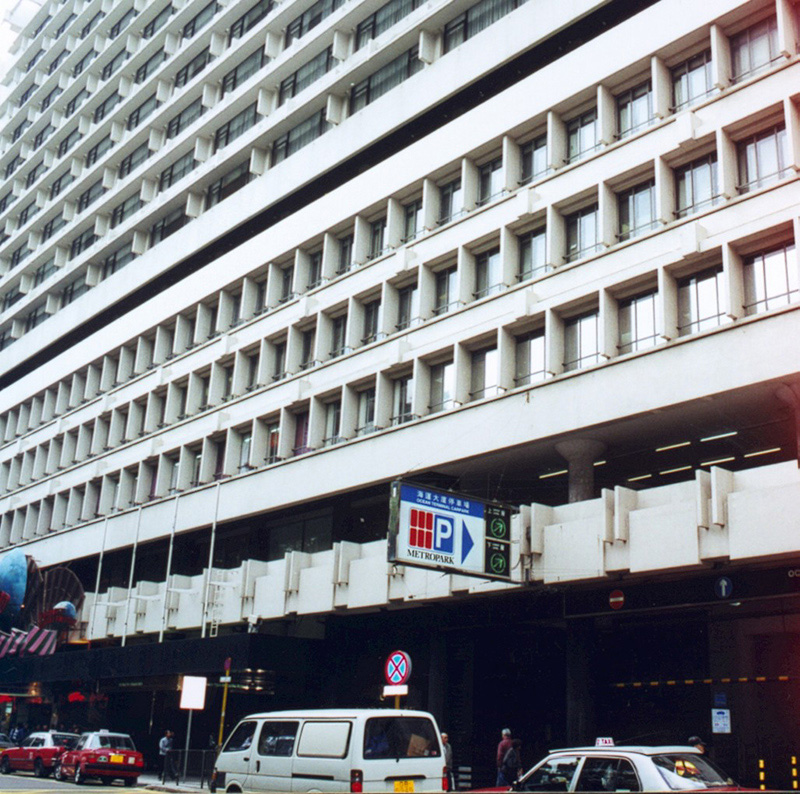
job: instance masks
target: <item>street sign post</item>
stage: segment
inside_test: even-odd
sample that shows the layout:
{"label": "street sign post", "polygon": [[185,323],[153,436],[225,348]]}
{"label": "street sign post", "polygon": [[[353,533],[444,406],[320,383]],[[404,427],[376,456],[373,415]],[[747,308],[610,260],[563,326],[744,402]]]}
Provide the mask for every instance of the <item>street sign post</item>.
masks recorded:
{"label": "street sign post", "polygon": [[401,650],[397,650],[390,653],[384,664],[384,675],[386,683],[383,691],[384,697],[393,696],[395,708],[399,708],[400,696],[408,693],[407,683],[410,677],[412,669],[411,655]]}
{"label": "street sign post", "polygon": [[183,676],[181,691],[180,708],[189,711],[186,739],[184,763],[183,768],[183,778],[186,778],[188,762],[188,754],[189,750],[193,711],[204,709],[207,683],[207,678],[202,676]]}
{"label": "street sign post", "polygon": [[511,540],[511,517],[514,509],[503,504],[479,500],[472,497],[399,481],[392,482],[388,547],[388,561],[395,563],[505,581],[512,581]]}
{"label": "street sign post", "polygon": [[225,675],[219,679],[224,685],[219,730],[217,748],[221,749],[224,733],[224,725],[228,691],[228,687],[231,680],[230,672],[232,663],[231,657],[226,657],[224,664]]}

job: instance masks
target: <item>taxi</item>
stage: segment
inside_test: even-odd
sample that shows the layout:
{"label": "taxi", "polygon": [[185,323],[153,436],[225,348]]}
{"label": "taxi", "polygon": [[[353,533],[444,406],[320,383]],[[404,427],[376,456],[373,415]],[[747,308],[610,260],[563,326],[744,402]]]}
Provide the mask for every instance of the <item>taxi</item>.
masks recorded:
{"label": "taxi", "polygon": [[751,791],[755,790],[741,788],[706,756],[691,746],[614,746],[610,740],[600,740],[597,746],[571,748],[553,751],[516,781],[511,788],[490,789],[494,791],[552,792],[624,792],[697,791]]}
{"label": "taxi", "polygon": [[53,771],[63,753],[75,744],[78,738],[77,734],[53,731],[35,732],[27,737],[21,747],[13,746],[3,750],[0,755],[0,773],[7,774],[17,771],[31,771],[38,777],[46,777]]}
{"label": "taxi", "polygon": [[77,784],[82,784],[89,778],[96,778],[109,782],[115,779],[121,779],[126,786],[135,786],[139,775],[144,771],[143,755],[135,749],[132,738],[126,734],[100,730],[101,731],[82,733],[75,746],[63,754],[53,776],[60,780],[70,778]]}

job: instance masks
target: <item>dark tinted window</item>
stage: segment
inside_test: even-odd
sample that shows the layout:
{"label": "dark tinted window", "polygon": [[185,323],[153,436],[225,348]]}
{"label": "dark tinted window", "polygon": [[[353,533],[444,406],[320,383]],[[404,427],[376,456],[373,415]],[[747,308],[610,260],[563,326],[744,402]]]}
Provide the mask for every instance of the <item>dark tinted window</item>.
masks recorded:
{"label": "dark tinted window", "polygon": [[641,790],[637,775],[630,761],[620,758],[596,757],[587,757],[584,762],[574,791],[581,792],[616,792],[620,791],[635,792]]}
{"label": "dark tinted window", "polygon": [[263,724],[259,738],[257,750],[260,755],[288,757],[292,755],[298,727],[298,723],[294,721],[268,721]]}
{"label": "dark tinted window", "polygon": [[225,744],[221,752],[225,753],[245,751],[251,747],[257,723],[254,721],[245,721],[238,725]]}
{"label": "dark tinted window", "polygon": [[435,757],[440,755],[440,745],[432,721],[423,717],[375,717],[367,720],[365,728],[364,743],[364,759],[394,759],[416,757]]}
{"label": "dark tinted window", "polygon": [[569,788],[580,760],[577,756],[560,756],[544,761],[527,775],[523,777],[519,784],[519,790],[525,791],[567,792]]}

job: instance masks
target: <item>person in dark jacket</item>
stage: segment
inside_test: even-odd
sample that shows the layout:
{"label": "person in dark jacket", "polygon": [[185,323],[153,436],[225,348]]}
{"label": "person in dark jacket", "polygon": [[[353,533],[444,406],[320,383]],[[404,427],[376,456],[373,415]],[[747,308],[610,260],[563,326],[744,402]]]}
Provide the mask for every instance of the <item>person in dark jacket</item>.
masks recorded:
{"label": "person in dark jacket", "polygon": [[497,775],[496,786],[510,786],[512,782],[505,778],[502,769],[504,759],[508,751],[512,746],[511,730],[505,727],[501,732],[501,740],[498,745],[497,750],[496,757]]}

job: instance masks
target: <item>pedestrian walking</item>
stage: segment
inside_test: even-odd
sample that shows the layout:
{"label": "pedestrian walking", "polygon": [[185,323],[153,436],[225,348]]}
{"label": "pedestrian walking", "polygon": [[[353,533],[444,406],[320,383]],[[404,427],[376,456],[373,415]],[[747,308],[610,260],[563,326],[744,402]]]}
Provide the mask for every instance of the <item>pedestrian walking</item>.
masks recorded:
{"label": "pedestrian walking", "polygon": [[521,741],[518,739],[513,739],[510,746],[503,759],[501,767],[501,771],[508,785],[512,785],[522,773],[521,750]]}
{"label": "pedestrian walking", "polygon": [[508,751],[512,746],[511,730],[505,727],[501,732],[501,740],[498,745],[496,755],[497,778],[495,786],[511,786],[511,781],[507,780],[502,769],[504,759]]}
{"label": "pedestrian walking", "polygon": [[177,783],[177,775],[175,771],[172,754],[174,734],[168,728],[159,742],[159,753],[162,769],[161,777],[162,783],[166,782],[167,778],[174,779]]}
{"label": "pedestrian walking", "polygon": [[444,764],[449,784],[449,791],[455,791],[453,771],[453,754],[452,747],[449,742],[449,737],[446,732],[442,732],[441,736],[444,758]]}

